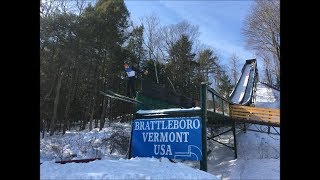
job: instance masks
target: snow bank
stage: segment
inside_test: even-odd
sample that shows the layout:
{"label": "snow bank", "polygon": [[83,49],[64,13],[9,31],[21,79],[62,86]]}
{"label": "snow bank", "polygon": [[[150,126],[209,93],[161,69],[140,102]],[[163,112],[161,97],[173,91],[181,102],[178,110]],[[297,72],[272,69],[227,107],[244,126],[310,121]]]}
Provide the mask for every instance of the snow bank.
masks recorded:
{"label": "snow bank", "polygon": [[136,112],[139,114],[151,114],[149,113],[159,114],[157,113],[162,114],[168,112],[177,112],[175,111],[185,112],[197,110],[198,110],[202,109],[199,107],[196,107],[192,108],[185,108],[187,109],[177,108],[164,109],[148,110],[140,110]]}
{"label": "snow bank", "polygon": [[[120,154],[125,154],[128,148],[124,147],[129,144],[129,140],[131,129],[130,123],[112,123],[110,127],[106,127],[99,131],[98,132],[98,128],[94,129],[91,131],[86,130],[78,132],[76,131],[66,131],[66,134],[62,135],[60,134],[52,136],[48,136],[40,140],[40,161],[49,161],[54,160],[58,161],[63,160],[79,159],[94,158],[101,158],[105,155],[110,155],[111,153],[115,155]],[[116,135],[118,139],[113,139],[113,143],[109,140],[112,135]],[[116,145],[121,145],[126,149],[112,148]]]}
{"label": "snow bank", "polygon": [[[100,179],[218,179],[213,175],[205,172],[198,169],[192,168],[182,163],[172,163],[167,159],[145,158],[140,158],[124,159],[126,151],[120,153],[119,146],[114,146],[112,149],[109,142],[110,137],[114,136],[119,137],[124,135],[124,140],[128,141],[123,143],[125,150],[127,150],[129,142],[129,137],[131,129],[130,123],[112,123],[110,127],[106,127],[99,131],[96,128],[91,131],[86,130],[78,132],[74,131],[67,131],[65,135],[61,135],[48,136],[40,140],[40,162],[42,163],[40,166],[40,178],[43,179]],[[69,163],[63,164],[55,163],[55,161],[77,159],[95,158],[98,157],[103,159],[85,163]],[[119,141],[124,141],[120,139]]]}
{"label": "snow bank", "polygon": [[168,159],[164,158],[160,159],[152,158],[133,158],[129,160],[127,159],[111,160],[107,159],[97,160],[92,162],[86,163],[78,163],[58,164],[51,161],[47,161],[43,163],[40,167],[40,179],[207,179],[214,180],[218,178],[213,175],[200,170],[191,168],[184,164],[180,163],[171,163]]}
{"label": "snow bank", "polygon": [[257,83],[257,87],[255,105],[256,107],[271,108],[279,109],[280,107],[280,92],[261,83]]}
{"label": "snow bank", "polygon": [[217,143],[209,141],[211,148],[214,151],[210,154],[208,162],[208,172],[213,174],[220,179],[224,180],[237,179],[245,179],[243,180],[252,179],[280,179],[280,135],[275,135],[267,134],[258,132],[248,131],[244,133],[241,130],[237,135],[237,142],[238,158],[234,159],[233,151]]}

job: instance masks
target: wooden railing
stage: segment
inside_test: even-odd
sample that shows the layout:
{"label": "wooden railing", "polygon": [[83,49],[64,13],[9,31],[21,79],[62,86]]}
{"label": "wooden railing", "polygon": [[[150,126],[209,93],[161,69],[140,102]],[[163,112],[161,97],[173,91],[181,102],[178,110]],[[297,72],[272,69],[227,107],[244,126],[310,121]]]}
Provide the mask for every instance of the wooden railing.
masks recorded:
{"label": "wooden railing", "polygon": [[230,117],[235,120],[244,122],[261,124],[266,125],[271,125],[280,126],[280,110],[278,109],[264,108],[251,107],[247,106],[234,105],[230,105]]}

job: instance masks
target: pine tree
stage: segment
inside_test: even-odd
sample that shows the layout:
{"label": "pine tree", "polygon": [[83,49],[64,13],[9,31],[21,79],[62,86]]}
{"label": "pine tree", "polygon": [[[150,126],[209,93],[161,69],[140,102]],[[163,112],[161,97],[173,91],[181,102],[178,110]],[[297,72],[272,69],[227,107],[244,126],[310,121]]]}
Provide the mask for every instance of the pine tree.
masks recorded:
{"label": "pine tree", "polygon": [[166,67],[166,71],[172,82],[176,90],[181,93],[187,96],[191,95],[190,87],[192,84],[192,78],[194,75],[194,71],[197,64],[194,60],[195,54],[191,52],[192,48],[192,43],[193,42],[189,41],[188,36],[184,35],[182,35],[180,39],[173,45],[169,52],[169,62]]}
{"label": "pine tree", "polygon": [[231,84],[231,80],[230,78],[224,70],[223,71],[222,69],[221,74],[218,78],[218,84],[217,89],[218,87],[218,92],[226,98],[228,98],[234,86]]}

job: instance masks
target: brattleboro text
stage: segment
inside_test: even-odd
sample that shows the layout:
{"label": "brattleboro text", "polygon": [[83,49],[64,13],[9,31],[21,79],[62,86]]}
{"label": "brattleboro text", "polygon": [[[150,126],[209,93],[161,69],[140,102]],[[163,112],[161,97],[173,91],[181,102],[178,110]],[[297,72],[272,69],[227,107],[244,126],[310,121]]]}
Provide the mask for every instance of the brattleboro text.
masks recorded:
{"label": "brattleboro text", "polygon": [[[187,119],[181,119],[161,120],[157,120],[135,121],[134,124],[134,131],[144,131],[141,133],[143,141],[148,143],[153,142],[153,149],[154,155],[172,155],[172,147],[168,144],[162,144],[165,143],[171,142],[180,143],[189,143],[189,137],[190,133],[188,130],[197,129],[201,128],[201,123],[199,119],[191,119],[185,118]],[[182,131],[186,130],[188,131]]]}

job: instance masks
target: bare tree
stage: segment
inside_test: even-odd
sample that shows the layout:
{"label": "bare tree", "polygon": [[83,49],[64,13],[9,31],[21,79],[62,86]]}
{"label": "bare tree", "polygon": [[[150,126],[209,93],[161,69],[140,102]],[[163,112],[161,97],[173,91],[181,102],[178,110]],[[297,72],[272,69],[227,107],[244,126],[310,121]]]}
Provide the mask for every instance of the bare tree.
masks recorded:
{"label": "bare tree", "polygon": [[262,51],[259,55],[262,59],[263,63],[263,66],[265,70],[265,80],[268,84],[278,87],[276,88],[280,88],[280,64],[278,61],[274,61],[274,58],[272,54],[267,52]]}
{"label": "bare tree", "polygon": [[76,2],[76,6],[79,13],[80,16],[83,12],[84,10],[84,9],[86,6],[87,5],[85,0],[77,0]]}
{"label": "bare tree", "polygon": [[273,83],[272,75],[272,71],[271,69],[272,65],[270,59],[268,57],[264,57],[263,61],[264,59],[265,74],[266,80],[265,80],[268,84],[272,85]]}
{"label": "bare tree", "polygon": [[236,83],[239,77],[239,60],[240,60],[238,56],[234,53],[233,53],[230,58],[230,61],[229,62],[231,66],[231,76],[233,85],[236,85]]}
{"label": "bare tree", "polygon": [[54,11],[56,7],[55,8],[56,4],[55,6],[55,0],[43,0],[41,1],[40,2],[40,15],[44,17],[46,17]]}
{"label": "bare tree", "polygon": [[64,13],[71,12],[81,15],[88,4],[89,3],[96,3],[96,0],[90,0],[92,1],[84,0],[71,0],[73,1],[67,0],[41,0],[40,3],[40,12],[41,16],[46,17],[50,14],[57,10]]}
{"label": "bare tree", "polygon": [[54,134],[55,129],[55,125],[57,117],[57,110],[60,97],[60,91],[63,77],[64,73],[64,72],[59,73],[61,74],[57,73],[58,77],[59,76],[56,88],[56,93],[54,101],[53,115],[51,120],[50,129],[50,136]]}
{"label": "bare tree", "polygon": [[162,38],[161,45],[162,49],[163,49],[167,52],[169,52],[169,49],[180,39],[182,35],[187,35],[189,39],[188,40],[198,44],[194,44],[195,47],[199,48],[200,44],[197,40],[197,39],[199,36],[199,27],[194,25],[191,25],[188,21],[184,20],[176,24],[173,24],[161,27],[160,34],[161,40]]}
{"label": "bare tree", "polygon": [[144,21],[144,26],[146,30],[145,42],[147,42],[143,44],[147,47],[148,51],[148,54],[149,60],[153,60],[156,76],[157,83],[159,83],[158,73],[157,70],[156,65],[157,63],[155,62],[159,62],[160,56],[159,49],[160,51],[159,44],[160,46],[159,32],[158,34],[159,30],[160,21],[157,15],[156,14],[152,14],[142,19],[141,21]]}
{"label": "bare tree", "polygon": [[[265,67],[266,69],[271,68],[275,72],[273,76],[277,79],[277,84],[280,85],[280,65],[279,67],[280,59],[280,0],[256,0],[252,8],[250,14],[246,18],[244,22],[243,33],[246,39],[246,46],[251,49],[255,50],[257,55],[268,61],[263,64],[269,64],[269,67]],[[271,78],[271,75],[268,76],[267,78]]]}
{"label": "bare tree", "polygon": [[246,38],[246,42],[248,47],[255,50],[261,50],[270,52],[275,55],[278,61],[280,61],[280,1],[278,0],[266,1],[268,0],[257,0],[254,5],[249,16],[246,17],[244,24],[243,33]]}

